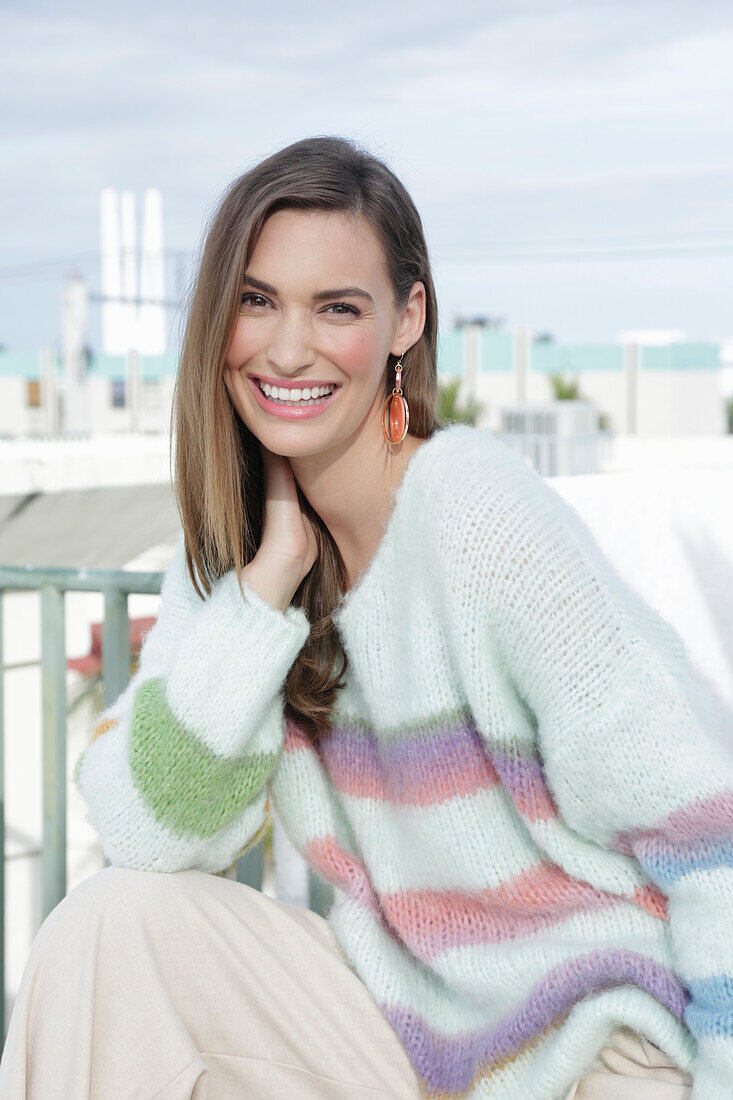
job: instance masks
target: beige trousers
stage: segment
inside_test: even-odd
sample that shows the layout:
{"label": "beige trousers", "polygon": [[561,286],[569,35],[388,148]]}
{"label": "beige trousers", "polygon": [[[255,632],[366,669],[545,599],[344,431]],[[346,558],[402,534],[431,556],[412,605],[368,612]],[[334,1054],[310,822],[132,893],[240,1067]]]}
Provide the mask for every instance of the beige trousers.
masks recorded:
{"label": "beige trousers", "polygon": [[[167,874],[108,867],[78,884],[46,918],[34,939],[13,1010],[0,1066],[0,1097],[5,1100],[300,1100],[418,1100],[422,1094],[406,1053],[365,986],[351,970],[328,923],[315,913],[270,897],[230,879],[195,870]],[[690,1079],[650,1044],[629,1032],[619,1048],[605,1047],[596,1069],[571,1089],[572,1100],[685,1100]]]}
{"label": "beige trousers", "polygon": [[689,1073],[679,1067],[659,1048],[643,1036],[626,1027],[622,1027],[613,1034],[608,1044],[601,1050],[589,1072],[571,1088],[565,1100],[633,1100],[637,1097],[644,1100],[689,1100],[692,1090],[693,1078]]}

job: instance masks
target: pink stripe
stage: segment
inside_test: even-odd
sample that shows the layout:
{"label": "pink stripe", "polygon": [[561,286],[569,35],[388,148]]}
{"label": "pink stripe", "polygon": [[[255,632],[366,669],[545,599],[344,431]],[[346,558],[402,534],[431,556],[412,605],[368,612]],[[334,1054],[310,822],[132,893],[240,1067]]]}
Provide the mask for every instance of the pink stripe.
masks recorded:
{"label": "pink stripe", "polygon": [[347,897],[360,903],[371,913],[386,933],[398,940],[395,930],[389,926],[363,864],[357,857],[346,852],[332,836],[313,838],[306,843],[303,854],[309,865],[326,880],[344,892]]}
{"label": "pink stripe", "polygon": [[361,860],[345,851],[331,836],[309,840],[304,856],[317,872],[367,908],[388,934],[407,946],[413,954],[426,961],[457,946],[497,942],[533,935],[581,912],[590,912],[625,903],[635,904],[661,919],[666,919],[666,898],[653,886],[638,887],[630,897],[604,892],[570,876],[555,864],[544,863],[496,888],[470,893],[456,889],[438,890],[409,890],[377,895]]}
{"label": "pink stripe", "polygon": [[283,747],[285,752],[292,752],[307,749],[312,752],[314,751],[314,743],[312,739],[305,731],[299,723],[293,720],[286,711],[284,721],[284,732]]}
{"label": "pink stripe", "polygon": [[656,885],[648,884],[636,887],[629,899],[633,903],[644,909],[652,915],[666,921],[668,920],[668,898]]}
{"label": "pink stripe", "polygon": [[396,928],[413,953],[426,961],[458,946],[500,942],[534,935],[581,912],[589,912],[620,904],[630,899],[598,890],[586,883],[573,879],[555,864],[543,863],[494,889],[468,893],[457,890],[411,890],[380,896],[381,904],[391,926]]}
{"label": "pink stripe", "polygon": [[726,790],[709,797],[699,799],[673,812],[652,827],[628,829],[617,834],[611,843],[612,847],[626,855],[635,856],[634,846],[640,843],[646,846],[650,843],[673,853],[677,845],[683,850],[691,842],[710,839],[723,839],[733,834],[733,791]]}
{"label": "pink stripe", "polygon": [[516,808],[527,820],[534,821],[552,819],[558,817],[557,808],[546,784],[543,770],[540,761],[536,757],[513,755],[495,749],[490,752],[491,759],[500,781],[509,793]]}

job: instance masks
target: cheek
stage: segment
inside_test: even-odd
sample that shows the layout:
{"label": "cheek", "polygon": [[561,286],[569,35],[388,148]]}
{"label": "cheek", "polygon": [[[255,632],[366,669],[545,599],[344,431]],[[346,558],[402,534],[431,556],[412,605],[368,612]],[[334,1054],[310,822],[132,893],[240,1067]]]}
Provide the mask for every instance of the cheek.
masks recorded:
{"label": "cheek", "polygon": [[339,334],[339,339],[335,340],[332,353],[334,361],[344,372],[355,379],[369,379],[373,375],[378,364],[379,348],[379,342],[375,334],[357,330],[350,330]]}
{"label": "cheek", "polygon": [[234,369],[246,363],[258,349],[253,333],[253,328],[248,326],[240,319],[236,324],[227,351],[226,362],[229,367]]}

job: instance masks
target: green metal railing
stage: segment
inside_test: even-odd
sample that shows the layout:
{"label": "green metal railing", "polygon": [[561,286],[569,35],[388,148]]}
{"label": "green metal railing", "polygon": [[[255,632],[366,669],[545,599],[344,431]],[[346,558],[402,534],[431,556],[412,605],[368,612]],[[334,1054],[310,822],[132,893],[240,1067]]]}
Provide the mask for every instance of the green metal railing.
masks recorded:
{"label": "green metal railing", "polygon": [[[6,1035],[5,1006],[5,770],[3,674],[5,667],[3,653],[3,595],[6,590],[34,590],[40,592],[41,614],[41,651],[43,823],[41,857],[41,916],[42,922],[67,893],[67,786],[66,759],[67,713],[65,633],[65,593],[71,591],[92,591],[104,594],[104,616],[102,638],[102,674],[104,709],[111,705],[128,684],[130,675],[130,642],[128,600],[130,594],[160,594],[164,572],[135,572],[124,570],[0,566],[0,852],[4,853],[0,880],[0,1033],[4,1043]],[[236,880],[258,889],[262,889],[263,847],[259,842],[237,861]],[[333,897],[333,888],[309,868],[309,907],[325,917]]]}

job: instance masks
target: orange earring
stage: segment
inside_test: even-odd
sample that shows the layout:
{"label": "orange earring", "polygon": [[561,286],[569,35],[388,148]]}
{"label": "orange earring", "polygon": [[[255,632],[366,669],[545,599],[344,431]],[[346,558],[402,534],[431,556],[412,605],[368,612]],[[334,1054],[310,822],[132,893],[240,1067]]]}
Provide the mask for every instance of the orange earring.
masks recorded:
{"label": "orange earring", "polygon": [[400,443],[406,436],[409,425],[409,407],[401,389],[402,360],[404,356],[404,351],[395,367],[395,386],[391,393],[384,402],[382,418],[382,426],[385,437],[389,443]]}

